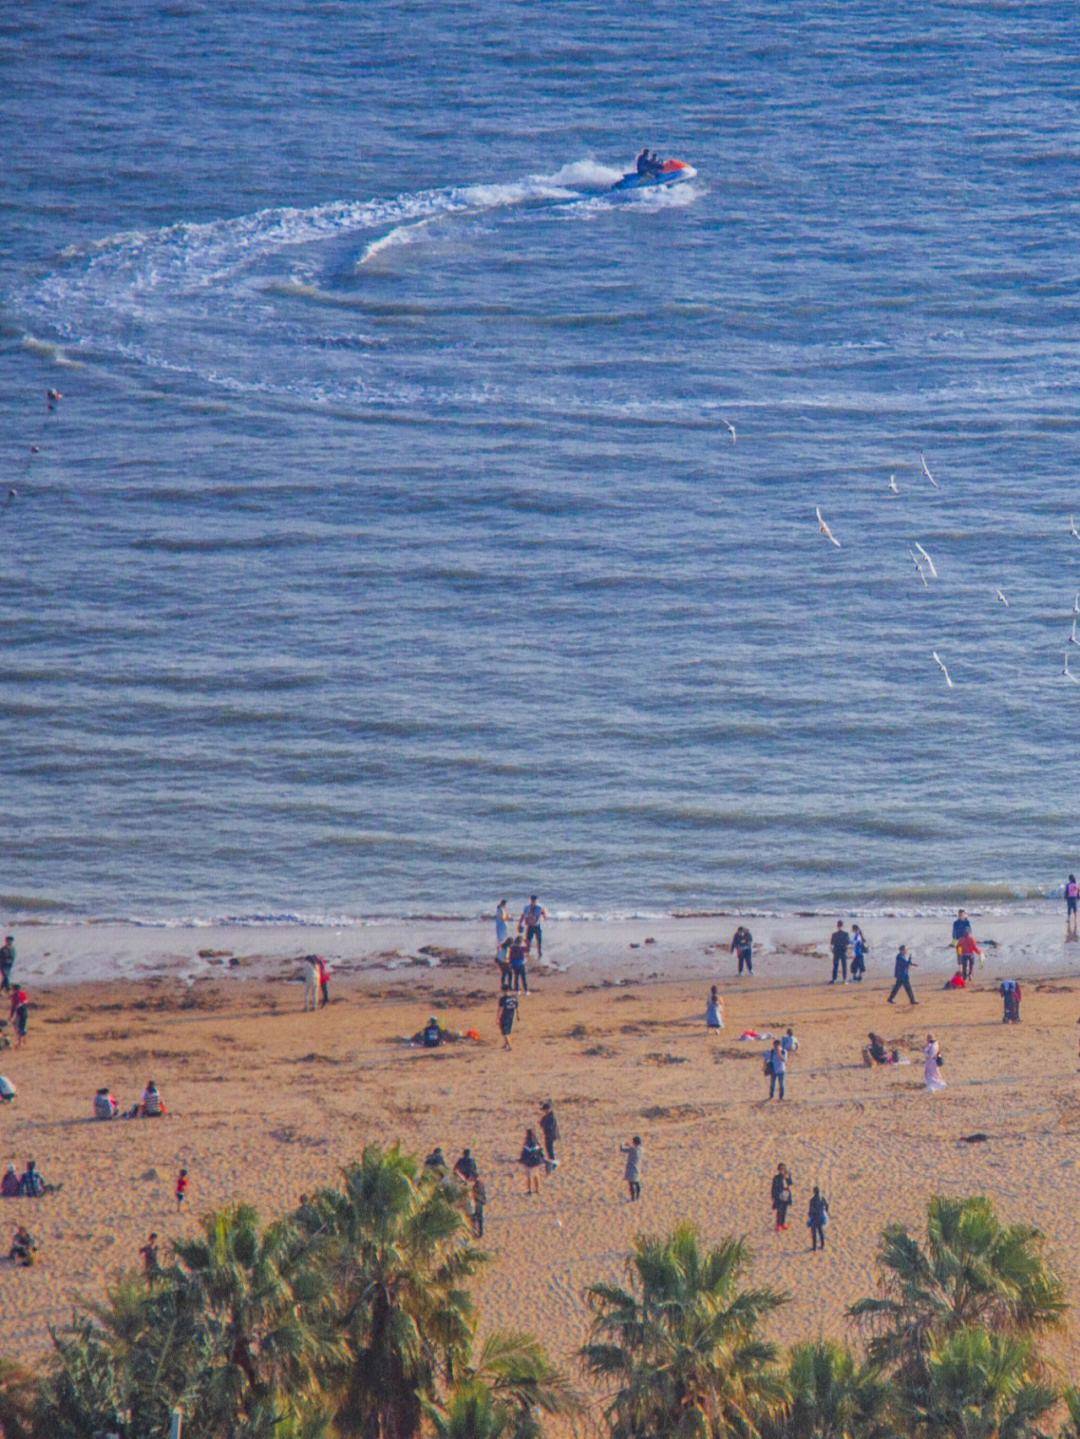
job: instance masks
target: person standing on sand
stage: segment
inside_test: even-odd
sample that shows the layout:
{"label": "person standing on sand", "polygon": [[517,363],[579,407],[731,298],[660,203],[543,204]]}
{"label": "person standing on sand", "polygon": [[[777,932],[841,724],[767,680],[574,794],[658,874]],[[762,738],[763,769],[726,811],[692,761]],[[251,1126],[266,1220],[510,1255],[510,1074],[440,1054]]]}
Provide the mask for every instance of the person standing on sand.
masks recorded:
{"label": "person standing on sand", "polygon": [[470,1148],[466,1147],[455,1163],[452,1171],[464,1185],[469,1186],[479,1175],[479,1169]]}
{"label": "person standing on sand", "polygon": [[811,1232],[812,1244],[812,1251],[825,1248],[825,1228],[829,1221],[829,1207],[827,1199],[820,1192],[819,1186],[815,1186],[810,1199],[808,1209],[808,1226]]}
{"label": "person standing on sand", "polygon": [[156,1232],[151,1232],[146,1244],[140,1248],[139,1253],[143,1263],[143,1271],[148,1287],[152,1288],[156,1280],[161,1274],[158,1245],[158,1236]]}
{"label": "person standing on sand", "polygon": [[714,984],[711,988],[707,1002],[706,1015],[706,1021],[707,1029],[718,1031],[724,1029],[723,1014],[723,1002],[719,993],[718,986]]}
{"label": "person standing on sand", "polygon": [[526,1195],[539,1194],[539,1171],[545,1164],[544,1153],[537,1139],[534,1129],[529,1128],[526,1132],[519,1160],[525,1171],[526,1181]]}
{"label": "person standing on sand", "polygon": [[853,924],[851,934],[852,957],[850,969],[851,982],[861,982],[865,973],[865,955],[869,947],[861,928],[858,924]]}
{"label": "person standing on sand", "polygon": [[946,1083],[942,1078],[940,1072],[940,1048],[933,1034],[928,1032],[926,1045],[924,1049],[924,1079],[926,1087],[929,1092],[935,1092],[946,1087]]}
{"label": "person standing on sand", "polygon": [[527,968],[527,948],[520,934],[511,939],[509,951],[510,970],[512,978],[512,987],[514,991],[522,991],[527,995],[529,991]]}
{"label": "person standing on sand", "polygon": [[911,1005],[919,1003],[914,996],[909,976],[910,967],[918,967],[915,962],[908,953],[906,945],[901,944],[894,963],[894,986],[886,1002],[892,1004],[901,989],[905,991]]}
{"label": "person standing on sand", "polygon": [[530,897],[529,903],[525,906],[519,922],[519,933],[523,928],[525,936],[526,954],[530,954],[534,937],[537,944],[537,959],[542,961],[542,923],[547,917],[547,911],[540,904],[535,894]]}
{"label": "person standing on sand", "polygon": [[788,1228],[787,1213],[793,1201],[791,1174],[786,1165],[781,1163],[772,1179],[770,1191],[771,1199],[771,1207],[775,1215],[775,1231],[779,1232]]}
{"label": "person standing on sand", "polygon": [[317,960],[321,1007],[329,1004],[329,985],[330,969],[328,963],[322,956],[318,956]]}
{"label": "person standing on sand", "polygon": [[791,1027],[789,1027],[781,1038],[780,1042],[785,1058],[790,1066],[793,1055],[799,1050],[799,1043]]}
{"label": "person standing on sand", "polygon": [[626,1156],[624,1170],[624,1178],[628,1186],[630,1202],[639,1202],[641,1195],[641,1182],[643,1171],[643,1146],[640,1136],[634,1136],[630,1145],[620,1145],[620,1153]]}
{"label": "person standing on sand", "polygon": [[830,938],[830,944],[832,952],[832,976],[829,983],[833,984],[837,983],[838,975],[842,973],[842,981],[845,985],[848,981],[848,952],[851,936],[844,927],[842,920],[838,919],[836,927]]}
{"label": "person standing on sand", "polygon": [[187,1197],[189,1186],[188,1169],[182,1167],[179,1172],[175,1188],[175,1195],[177,1203],[177,1211],[180,1212],[183,1208]]}
{"label": "person standing on sand", "polygon": [[1078,939],[1077,922],[1078,901],[1080,903],[1080,886],[1075,875],[1070,872],[1064,890],[1067,914],[1067,940],[1074,940]]}
{"label": "person standing on sand", "polygon": [[556,1142],[561,1138],[558,1123],[551,1099],[546,1099],[541,1106],[540,1130],[543,1136],[546,1159],[546,1167],[549,1174],[558,1168],[558,1160],[556,1154]]}
{"label": "person standing on sand", "polygon": [[320,980],[318,963],[316,955],[306,955],[304,961],[304,1011],[314,1011],[318,1008],[320,985]]}
{"label": "person standing on sand", "polygon": [[28,994],[22,986],[17,984],[11,994],[9,1015],[9,1019],[13,1021],[15,1026],[15,1048],[21,1048],[25,1042],[27,1033],[29,1006]]}
{"label": "person standing on sand", "polygon": [[5,992],[10,991],[11,987],[10,975],[16,959],[14,940],[12,935],[7,935],[2,946],[0,946],[0,991]]}
{"label": "person standing on sand", "polygon": [[730,952],[737,955],[738,963],[738,975],[742,975],[745,966],[746,972],[752,976],[753,972],[753,936],[747,927],[739,925],[736,930],[731,941]]}
{"label": "person standing on sand", "polygon": [[473,1183],[471,1191],[472,1209],[472,1221],[474,1236],[478,1239],[482,1239],[484,1234],[484,1218],[487,1199],[486,1188],[482,1180],[478,1176]]}
{"label": "person standing on sand", "polygon": [[511,992],[500,993],[497,1009],[497,1019],[500,1031],[503,1037],[503,1048],[508,1051],[512,1048],[510,1040],[519,1003],[517,995]]}
{"label": "person standing on sand", "polygon": [[501,954],[503,947],[509,936],[510,921],[507,900],[503,899],[498,902],[494,916],[496,940],[496,958]]}
{"label": "person standing on sand", "polygon": [[765,1072],[770,1079],[768,1100],[772,1100],[779,1088],[779,1100],[783,1101],[785,1097],[785,1083],[787,1068],[787,1058],[782,1046],[782,1041],[778,1039],[773,1041],[771,1048],[765,1055]]}

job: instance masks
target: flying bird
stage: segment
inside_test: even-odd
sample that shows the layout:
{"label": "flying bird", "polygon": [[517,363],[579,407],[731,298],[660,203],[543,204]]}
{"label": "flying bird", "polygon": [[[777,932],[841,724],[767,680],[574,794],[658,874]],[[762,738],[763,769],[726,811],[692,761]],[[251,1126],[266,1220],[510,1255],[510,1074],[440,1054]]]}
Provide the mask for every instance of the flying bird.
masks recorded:
{"label": "flying bird", "polygon": [[1069,679],[1072,683],[1080,683],[1080,678],[1073,674],[1069,667],[1069,652],[1066,651],[1064,657],[1064,666],[1061,672],[1062,677]]}
{"label": "flying bird", "polygon": [[915,542],[915,548],[926,561],[929,570],[932,577],[938,578],[936,568],[931,557],[919,542]]}
{"label": "flying bird", "polygon": [[930,471],[924,456],[921,452],[919,456],[922,470],[924,474],[934,488],[939,490],[940,486]]}
{"label": "flying bird", "polygon": [[935,650],[931,652],[934,660],[943,673],[947,687],[951,689],[954,687],[952,679],[946,666],[940,658]]}
{"label": "flying bird", "polygon": [[1080,532],[1077,528],[1074,516],[1070,515],[1070,525],[1069,532],[1071,536],[1079,540],[1080,540]]}
{"label": "flying bird", "polygon": [[841,547],[841,542],[835,536],[821,514],[820,508],[816,507],[815,512],[818,522],[820,533],[824,536],[837,548]]}
{"label": "flying bird", "polygon": [[912,560],[914,568],[920,579],[924,588],[929,586],[920,561],[913,550],[909,550],[909,554]]}
{"label": "flying bird", "polygon": [[732,443],[736,443],[736,426],[730,422],[722,421],[730,433],[731,437]]}
{"label": "flying bird", "polygon": [[895,474],[890,475],[890,479],[888,487],[891,493],[897,496],[900,492],[896,482]]}
{"label": "flying bird", "polygon": [[995,591],[995,596],[1004,607],[1009,607],[1009,602],[1001,589],[1000,588]]}
{"label": "flying bird", "polygon": [[1080,645],[1080,639],[1077,635],[1077,618],[1074,616],[1069,640],[1070,645]]}
{"label": "flying bird", "polygon": [[1080,614],[1080,592],[1077,592],[1074,598],[1073,614]]}

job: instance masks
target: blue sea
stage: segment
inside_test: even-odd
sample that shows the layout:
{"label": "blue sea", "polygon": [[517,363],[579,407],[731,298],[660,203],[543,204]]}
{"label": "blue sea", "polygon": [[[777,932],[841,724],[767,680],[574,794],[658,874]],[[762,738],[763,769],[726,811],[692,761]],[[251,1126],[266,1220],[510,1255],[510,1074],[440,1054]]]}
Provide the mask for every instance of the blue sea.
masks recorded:
{"label": "blue sea", "polygon": [[[538,889],[553,913],[604,915],[748,906],[901,905],[1053,893],[1077,856],[1079,684],[1063,672],[1080,575],[1080,459],[1078,17],[1075,4],[773,0],[635,5],[587,0],[211,5],[53,2],[9,8],[2,20],[0,222],[0,758],[3,915],[144,918],[469,914]],[[697,178],[672,189],[618,196],[609,189],[644,144],[691,163]],[[841,545],[818,533],[818,506]]]}

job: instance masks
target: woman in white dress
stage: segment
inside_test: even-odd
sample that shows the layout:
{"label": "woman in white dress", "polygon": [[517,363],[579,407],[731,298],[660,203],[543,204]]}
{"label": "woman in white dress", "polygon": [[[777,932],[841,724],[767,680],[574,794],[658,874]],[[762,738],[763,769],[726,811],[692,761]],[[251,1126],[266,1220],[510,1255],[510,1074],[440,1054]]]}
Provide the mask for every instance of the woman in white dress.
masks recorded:
{"label": "woman in white dress", "polygon": [[946,1087],[945,1082],[941,1076],[938,1060],[939,1054],[939,1046],[933,1034],[927,1034],[927,1042],[924,1052],[925,1063],[924,1070],[925,1085],[929,1092],[935,1092]]}

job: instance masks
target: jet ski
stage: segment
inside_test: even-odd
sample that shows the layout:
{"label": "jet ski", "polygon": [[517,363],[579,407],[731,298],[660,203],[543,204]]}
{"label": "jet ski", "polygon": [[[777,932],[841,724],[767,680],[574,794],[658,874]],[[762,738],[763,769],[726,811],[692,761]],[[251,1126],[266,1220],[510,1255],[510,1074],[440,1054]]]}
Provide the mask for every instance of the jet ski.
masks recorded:
{"label": "jet ski", "polygon": [[670,185],[694,178],[697,173],[693,167],[685,162],[675,159],[668,159],[662,163],[658,172],[654,171],[644,173],[632,172],[625,174],[612,187],[612,191],[624,191]]}

